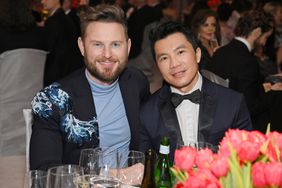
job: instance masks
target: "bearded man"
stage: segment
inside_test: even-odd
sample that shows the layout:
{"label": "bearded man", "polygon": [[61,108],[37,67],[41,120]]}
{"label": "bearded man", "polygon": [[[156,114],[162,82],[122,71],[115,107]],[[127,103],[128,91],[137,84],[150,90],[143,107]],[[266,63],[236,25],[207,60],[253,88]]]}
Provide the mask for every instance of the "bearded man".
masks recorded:
{"label": "bearded man", "polygon": [[87,10],[81,21],[81,37],[77,40],[81,53],[84,57],[86,68],[77,71],[64,79],[45,88],[37,94],[32,102],[32,106],[34,115],[34,122],[30,145],[30,163],[31,169],[41,169],[45,170],[53,166],[64,164],[78,164],[81,149],[100,147],[109,147],[120,152],[127,152],[131,149],[136,149],[138,140],[137,138],[139,119],[139,107],[141,102],[146,99],[149,94],[149,84],[145,76],[140,71],[133,69],[125,68],[132,41],[128,38],[126,20],[123,11],[118,7],[107,5],[103,5]]}

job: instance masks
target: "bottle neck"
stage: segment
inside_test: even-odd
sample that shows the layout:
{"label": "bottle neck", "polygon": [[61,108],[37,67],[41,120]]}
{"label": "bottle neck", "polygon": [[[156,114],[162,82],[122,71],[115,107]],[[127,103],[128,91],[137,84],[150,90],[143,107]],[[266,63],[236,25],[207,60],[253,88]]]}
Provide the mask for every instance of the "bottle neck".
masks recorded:
{"label": "bottle neck", "polygon": [[160,148],[159,153],[162,154],[166,155],[169,154],[170,148],[168,144],[168,146],[164,145],[160,145]]}

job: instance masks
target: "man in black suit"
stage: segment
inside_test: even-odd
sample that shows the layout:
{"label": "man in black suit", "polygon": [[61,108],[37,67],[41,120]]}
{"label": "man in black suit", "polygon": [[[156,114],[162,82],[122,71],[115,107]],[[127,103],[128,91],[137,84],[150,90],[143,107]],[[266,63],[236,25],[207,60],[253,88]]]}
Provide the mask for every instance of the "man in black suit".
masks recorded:
{"label": "man in black suit", "polygon": [[147,25],[156,21],[158,21],[163,17],[162,10],[162,5],[156,1],[154,5],[150,4],[144,0],[138,0],[137,2],[141,3],[139,4],[135,4],[137,5],[136,9],[131,15],[128,19],[128,29],[129,37],[131,38],[132,42],[132,46],[129,58],[130,59],[136,58],[141,52],[143,37],[144,30]]}
{"label": "man in black suit", "polygon": [[[281,92],[275,91],[273,90],[281,90],[281,86],[279,84],[269,85],[269,88],[265,91],[263,84],[263,76],[260,74],[258,61],[251,51],[258,45],[264,46],[267,39],[271,34],[273,29],[273,18],[259,11],[250,11],[243,17],[239,21],[235,30],[236,37],[227,45],[220,48],[214,53],[209,69],[216,74],[229,81],[229,87],[244,94],[252,120],[254,128],[265,132],[267,123],[272,121],[270,115],[274,120],[280,116],[281,106],[271,115],[270,111],[277,106],[276,97],[281,98]],[[278,130],[275,125],[271,125],[272,128]]]}
{"label": "man in black suit", "polygon": [[216,146],[219,144],[225,133],[230,128],[251,130],[251,122],[244,98],[241,94],[213,83],[201,76],[198,70],[198,66],[201,56],[201,51],[192,32],[185,26],[179,23],[171,22],[166,22],[155,28],[150,34],[151,46],[153,50],[153,55],[163,77],[166,83],[160,90],[155,93],[142,105],[141,116],[142,128],[140,128],[140,146],[140,150],[146,150],[151,147],[158,150],[162,136],[167,136],[170,138],[171,154],[171,158],[173,158],[175,148],[177,144],[187,144],[190,142],[201,141],[208,142]]}
{"label": "man in black suit", "polygon": [[141,101],[145,100],[149,94],[149,86],[148,81],[141,71],[134,69],[125,68],[131,44],[127,34],[126,20],[123,11],[119,8],[115,6],[103,5],[105,6],[97,6],[88,10],[82,20],[82,35],[78,42],[81,52],[84,57],[86,68],[77,71],[66,78],[45,88],[36,95],[32,103],[34,115],[34,122],[30,145],[30,163],[31,169],[46,169],[52,166],[63,164],[78,164],[81,149],[87,148],[106,147],[123,152],[128,152],[129,149],[137,149],[139,140],[137,139],[139,119],[139,108]]}
{"label": "man in black suit", "polygon": [[72,21],[68,16],[66,16],[64,11],[61,7],[63,0],[44,0],[42,2],[45,9],[49,11],[49,16],[45,23],[46,36],[47,44],[47,50],[50,52],[47,56],[45,68],[44,73],[44,87],[64,77],[72,72],[77,69],[83,66],[83,59],[79,51],[77,43],[78,33],[74,23]]}

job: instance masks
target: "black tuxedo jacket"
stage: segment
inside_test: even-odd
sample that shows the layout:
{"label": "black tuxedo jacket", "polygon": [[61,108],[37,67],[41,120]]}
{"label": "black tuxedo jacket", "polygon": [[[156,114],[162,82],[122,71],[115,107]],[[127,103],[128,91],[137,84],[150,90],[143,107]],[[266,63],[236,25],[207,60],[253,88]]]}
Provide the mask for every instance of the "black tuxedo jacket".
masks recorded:
{"label": "black tuxedo jacket", "polygon": [[[94,148],[98,146],[97,138],[93,133],[90,141],[81,144],[70,142],[67,138],[66,132],[62,129],[62,125],[60,121],[61,115],[57,108],[53,107],[52,109],[53,115],[47,118],[40,118],[38,115],[34,114],[34,121],[30,145],[30,165],[31,169],[43,169],[45,170],[50,167],[62,164],[76,164],[79,162],[80,150],[84,148]],[[146,77],[139,71],[135,69],[131,69],[127,68],[121,75],[119,79],[119,83],[128,120],[130,125],[131,135],[130,149],[137,149],[139,140],[137,138],[138,132],[140,103],[148,97],[149,93],[149,85]],[[59,82],[61,89],[69,95],[72,109],[72,113],[74,117],[82,121],[90,121],[93,117],[97,117],[96,115],[95,108],[90,86],[85,75],[85,69],[82,69],[75,72],[68,77]]]}
{"label": "black tuxedo jacket", "polygon": [[[229,128],[236,129],[236,128],[250,130],[252,127],[249,115],[244,99],[242,95],[234,91],[215,84],[204,78],[203,79],[203,83],[201,91],[201,97],[198,126],[198,141],[205,141],[217,146],[223,137],[225,133]],[[167,135],[170,139],[170,149],[171,159],[173,159],[174,151],[177,144],[183,144],[183,142],[179,125],[175,109],[170,100],[171,94],[170,86],[166,85],[149,98],[150,99],[143,104],[141,111],[141,116],[142,128],[140,128],[140,143],[139,148],[141,151],[145,151],[150,147],[158,151],[161,138]]]}

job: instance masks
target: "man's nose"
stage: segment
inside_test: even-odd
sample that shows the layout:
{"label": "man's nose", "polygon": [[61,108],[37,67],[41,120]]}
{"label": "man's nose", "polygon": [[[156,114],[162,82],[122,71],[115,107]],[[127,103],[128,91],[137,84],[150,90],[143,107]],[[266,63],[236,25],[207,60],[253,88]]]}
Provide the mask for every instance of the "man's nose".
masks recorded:
{"label": "man's nose", "polygon": [[104,57],[109,58],[112,56],[112,51],[110,47],[106,46],[105,46],[103,50],[103,53]]}

